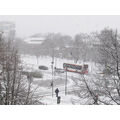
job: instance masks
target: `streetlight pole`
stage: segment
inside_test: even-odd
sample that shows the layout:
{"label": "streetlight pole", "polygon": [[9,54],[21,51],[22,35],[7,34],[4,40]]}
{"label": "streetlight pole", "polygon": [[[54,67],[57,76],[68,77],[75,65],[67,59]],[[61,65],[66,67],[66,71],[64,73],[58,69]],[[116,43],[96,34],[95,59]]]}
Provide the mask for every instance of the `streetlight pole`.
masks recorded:
{"label": "streetlight pole", "polygon": [[54,74],[54,47],[53,49],[52,62],[51,61],[52,65],[52,81],[51,85],[52,89],[52,98],[54,94],[53,95],[54,89],[54,78],[53,80]]}

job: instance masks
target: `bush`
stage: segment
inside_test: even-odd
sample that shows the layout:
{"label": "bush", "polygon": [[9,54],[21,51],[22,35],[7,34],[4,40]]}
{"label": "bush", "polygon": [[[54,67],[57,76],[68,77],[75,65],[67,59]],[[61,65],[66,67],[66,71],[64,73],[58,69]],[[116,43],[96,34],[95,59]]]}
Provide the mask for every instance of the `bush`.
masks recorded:
{"label": "bush", "polygon": [[106,68],[103,70],[103,73],[107,75],[111,75],[112,73],[110,69]]}
{"label": "bush", "polygon": [[30,72],[30,75],[35,78],[42,78],[43,77],[42,73],[38,71],[33,71],[35,72]]}
{"label": "bush", "polygon": [[29,71],[23,71],[22,74],[28,76],[30,75],[31,77],[38,78],[42,78],[43,76],[43,74],[41,72],[37,71],[27,72]]}

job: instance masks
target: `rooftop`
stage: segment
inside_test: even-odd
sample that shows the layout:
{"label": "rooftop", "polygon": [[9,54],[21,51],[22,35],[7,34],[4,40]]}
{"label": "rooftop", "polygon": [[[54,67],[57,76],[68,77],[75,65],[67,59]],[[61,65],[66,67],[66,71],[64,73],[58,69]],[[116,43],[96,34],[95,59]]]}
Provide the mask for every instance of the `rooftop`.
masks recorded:
{"label": "rooftop", "polygon": [[46,39],[43,37],[28,37],[30,38],[25,38],[27,39],[23,40],[29,44],[40,44]]}

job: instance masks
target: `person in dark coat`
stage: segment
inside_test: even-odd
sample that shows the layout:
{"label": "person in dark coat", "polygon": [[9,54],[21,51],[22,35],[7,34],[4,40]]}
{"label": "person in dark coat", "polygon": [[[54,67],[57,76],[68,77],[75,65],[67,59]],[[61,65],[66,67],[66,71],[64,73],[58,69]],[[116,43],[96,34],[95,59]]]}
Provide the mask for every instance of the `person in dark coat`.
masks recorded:
{"label": "person in dark coat", "polygon": [[58,87],[55,91],[56,95],[57,98],[58,96],[59,91]]}

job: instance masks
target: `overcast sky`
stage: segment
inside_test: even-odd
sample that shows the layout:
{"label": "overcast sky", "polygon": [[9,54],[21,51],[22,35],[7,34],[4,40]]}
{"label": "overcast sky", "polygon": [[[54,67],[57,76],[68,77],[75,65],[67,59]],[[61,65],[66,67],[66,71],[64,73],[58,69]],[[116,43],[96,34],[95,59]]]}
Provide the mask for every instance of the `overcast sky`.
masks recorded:
{"label": "overcast sky", "polygon": [[37,15],[31,16],[19,16],[21,15],[15,16],[8,16],[4,15],[6,16],[0,16],[0,21],[13,21],[17,24],[16,25],[17,36],[21,37],[25,37],[38,33],[39,33],[58,32],[69,35],[73,36],[76,34],[81,32],[88,33],[92,32],[97,30],[98,31],[104,28],[105,27],[109,27],[115,29],[117,28],[119,32],[120,28],[120,16],[90,16],[72,15],[68,16],[64,15],[65,16],[57,15],[44,15],[46,16],[41,15],[35,16]]}

